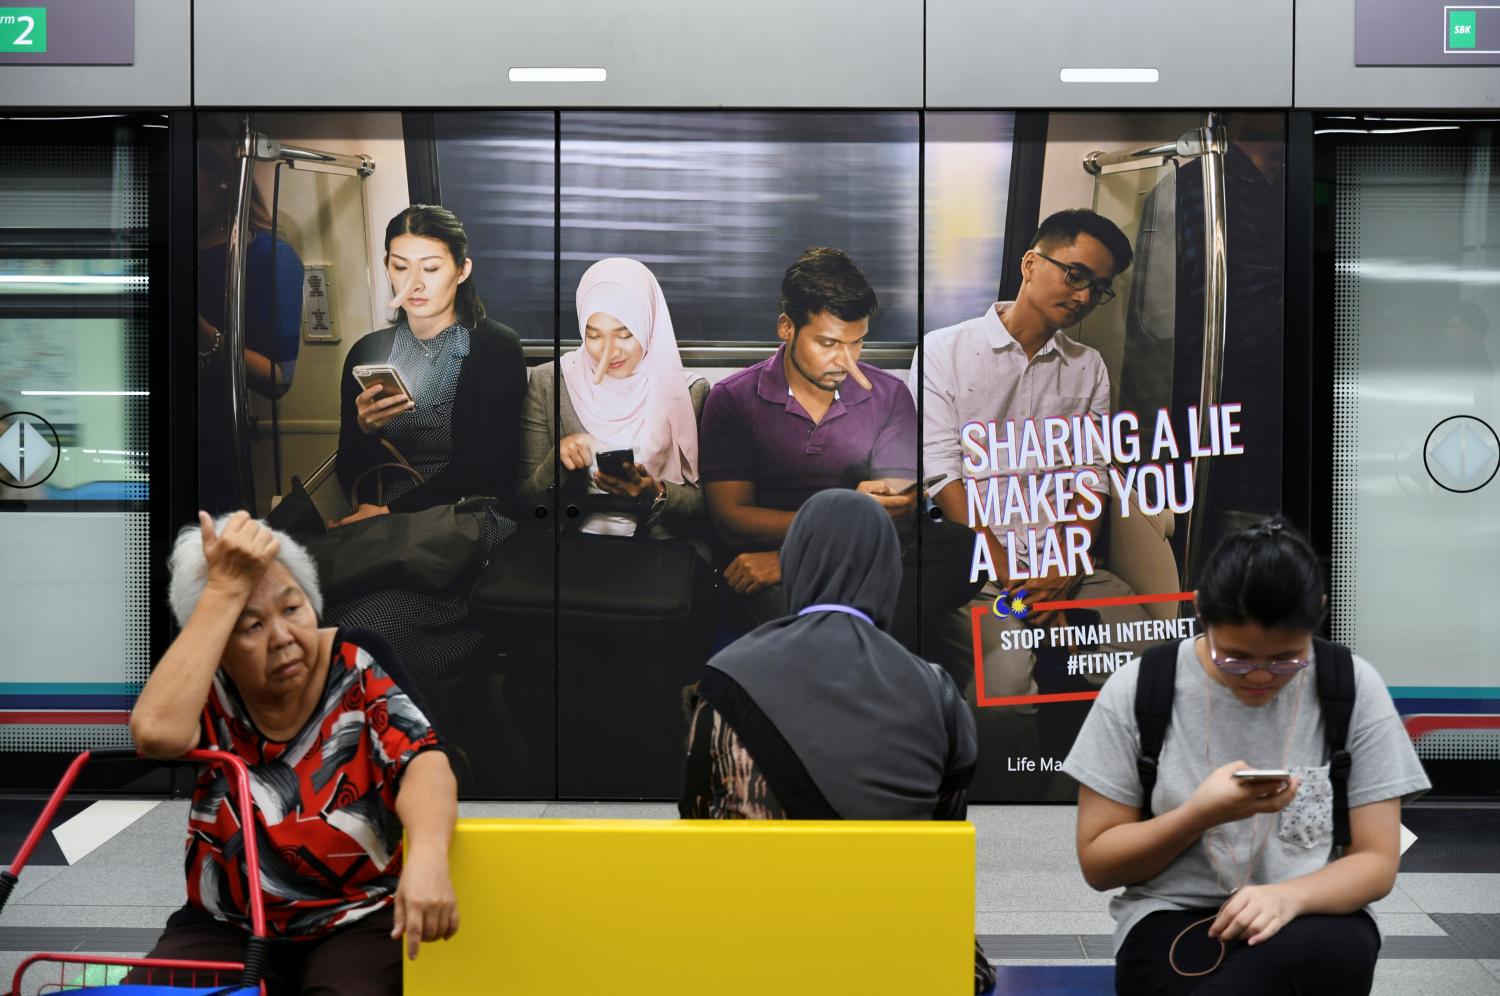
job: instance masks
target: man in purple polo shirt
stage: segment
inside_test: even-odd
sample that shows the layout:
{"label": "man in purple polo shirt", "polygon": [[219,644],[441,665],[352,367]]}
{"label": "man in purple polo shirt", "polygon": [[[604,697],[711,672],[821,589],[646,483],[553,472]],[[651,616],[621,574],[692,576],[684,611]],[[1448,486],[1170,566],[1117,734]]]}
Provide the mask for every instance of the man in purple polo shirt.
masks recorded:
{"label": "man in purple polo shirt", "polygon": [[783,275],[777,332],[783,344],[770,358],[720,381],[707,396],[700,428],[700,470],[710,515],[728,558],[722,574],[754,624],[785,615],[778,550],[797,509],[812,494],[830,488],[852,488],[870,494],[885,508],[905,537],[913,527],[917,493],[896,494],[917,479],[917,423],[914,399],[901,379],[858,360],[877,301],[873,288],[846,253],[832,248],[813,248],[804,253]]}

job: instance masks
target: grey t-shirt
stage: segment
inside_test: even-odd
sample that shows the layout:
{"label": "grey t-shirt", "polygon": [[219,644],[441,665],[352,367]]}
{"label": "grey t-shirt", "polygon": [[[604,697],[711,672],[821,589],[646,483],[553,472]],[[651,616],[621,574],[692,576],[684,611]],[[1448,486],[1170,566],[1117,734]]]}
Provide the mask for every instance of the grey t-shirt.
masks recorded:
{"label": "grey t-shirt", "polygon": [[[1133,926],[1150,913],[1172,909],[1217,908],[1238,884],[1253,851],[1260,849],[1249,870],[1248,884],[1275,883],[1314,872],[1334,858],[1331,830],[1332,802],[1327,780],[1327,750],[1313,664],[1262,707],[1247,706],[1204,672],[1188,639],[1179,648],[1172,718],[1162,748],[1151,808],[1158,815],[1182,805],[1210,772],[1238,758],[1257,768],[1291,768],[1305,780],[1293,802],[1282,812],[1215,827],[1153,878],[1128,887],[1110,901],[1116,953]],[[1382,679],[1367,661],[1354,657],[1356,696],[1347,744],[1352,760],[1347,789],[1350,808],[1393,798],[1410,799],[1431,787]],[[1141,745],[1133,705],[1140,663],[1137,659],[1119,670],[1105,683],[1062,769],[1097,793],[1125,805],[1139,807],[1143,801],[1136,763]]]}

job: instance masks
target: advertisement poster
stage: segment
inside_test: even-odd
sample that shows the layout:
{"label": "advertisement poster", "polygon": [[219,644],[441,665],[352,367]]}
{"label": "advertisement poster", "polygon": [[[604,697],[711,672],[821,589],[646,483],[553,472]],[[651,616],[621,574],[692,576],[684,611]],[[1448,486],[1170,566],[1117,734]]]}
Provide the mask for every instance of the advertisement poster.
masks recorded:
{"label": "advertisement poster", "polygon": [[[1196,569],[1224,532],[1278,510],[1280,502],[1282,205],[1285,150],[1280,117],[1232,114],[1221,126],[1222,156],[1205,177],[1204,157],[1141,155],[1203,127],[1203,116],[1182,114],[1050,114],[1044,148],[1014,147],[1012,155],[1040,159],[1038,226],[1004,254],[1015,274],[994,274],[1012,299],[975,299],[966,319],[924,334],[922,375],[924,475],[943,475],[933,498],[943,516],[976,531],[967,579],[982,586],[969,604],[930,628],[929,654],[955,675],[976,713],[982,751],[971,798],[976,801],[1073,801],[1077,788],[1059,770],[1097,690],[1116,670],[1155,645],[1197,633],[1191,596]],[[1228,300],[1213,349],[1205,350],[1205,299],[1214,230],[1222,237]],[[1222,175],[1224,216],[1204,219],[1204,184]],[[928,306],[954,311],[945,292]]]}
{"label": "advertisement poster", "polygon": [[[307,543],[325,570],[324,624],[371,631],[393,648],[407,685],[451,745],[464,796],[480,798],[676,798],[693,685],[711,654],[786,611],[777,550],[793,513],[819,489],[861,489],[888,506],[902,543],[902,579],[891,635],[953,675],[979,720],[982,750],[972,801],[1071,800],[1075,788],[1057,770],[1099,685],[1142,649],[1194,633],[1190,596],[1194,565],[1223,531],[1279,507],[1283,123],[1277,116],[1230,116],[1221,128],[1225,217],[1204,219],[1204,164],[1196,157],[1130,157],[1204,127],[1204,114],[1053,114],[1021,141],[1011,113],[512,112],[203,114],[199,116],[199,491],[209,512],[247,507]],[[1228,308],[1216,348],[1205,351],[1206,235],[1216,230],[1226,241]],[[406,551],[453,533],[468,545],[435,568]],[[1222,361],[1221,383],[1203,400],[1204,356]],[[807,384],[826,394],[817,412],[796,401]]]}

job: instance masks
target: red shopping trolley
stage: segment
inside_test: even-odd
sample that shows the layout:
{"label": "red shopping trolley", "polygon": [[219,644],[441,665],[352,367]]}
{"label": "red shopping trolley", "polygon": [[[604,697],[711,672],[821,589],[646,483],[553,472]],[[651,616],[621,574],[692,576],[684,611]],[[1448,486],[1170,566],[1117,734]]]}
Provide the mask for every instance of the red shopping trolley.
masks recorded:
{"label": "red shopping trolley", "polygon": [[[220,962],[141,958],[117,958],[69,953],[40,953],[24,959],[15,972],[7,996],[29,996],[33,993],[83,993],[89,996],[145,996],[149,994],[237,996],[266,993],[262,979],[268,944],[248,768],[238,756],[220,751],[192,750],[179,760],[221,765],[230,777],[232,795],[243,827],[245,863],[252,930],[244,962]],[[139,757],[133,747],[85,751],[73,760],[8,869],[0,872],[0,912],[16,886],[20,873],[51,824],[58,809],[85,765],[91,760],[135,759]],[[144,980],[139,983],[98,984],[101,978],[119,974],[121,968]]]}

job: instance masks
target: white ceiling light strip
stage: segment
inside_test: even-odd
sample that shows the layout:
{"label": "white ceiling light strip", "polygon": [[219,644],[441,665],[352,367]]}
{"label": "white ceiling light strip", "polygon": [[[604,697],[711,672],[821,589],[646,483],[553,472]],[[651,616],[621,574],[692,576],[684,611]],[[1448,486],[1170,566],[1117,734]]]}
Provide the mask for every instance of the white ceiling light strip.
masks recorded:
{"label": "white ceiling light strip", "polygon": [[1155,68],[1114,68],[1092,67],[1072,67],[1060,69],[1059,76],[1062,83],[1095,83],[1152,84],[1159,82],[1159,70]]}
{"label": "white ceiling light strip", "polygon": [[607,74],[603,67],[532,67],[530,68],[510,68],[508,74],[509,81],[515,83],[570,83],[574,82],[593,83],[606,82]]}

